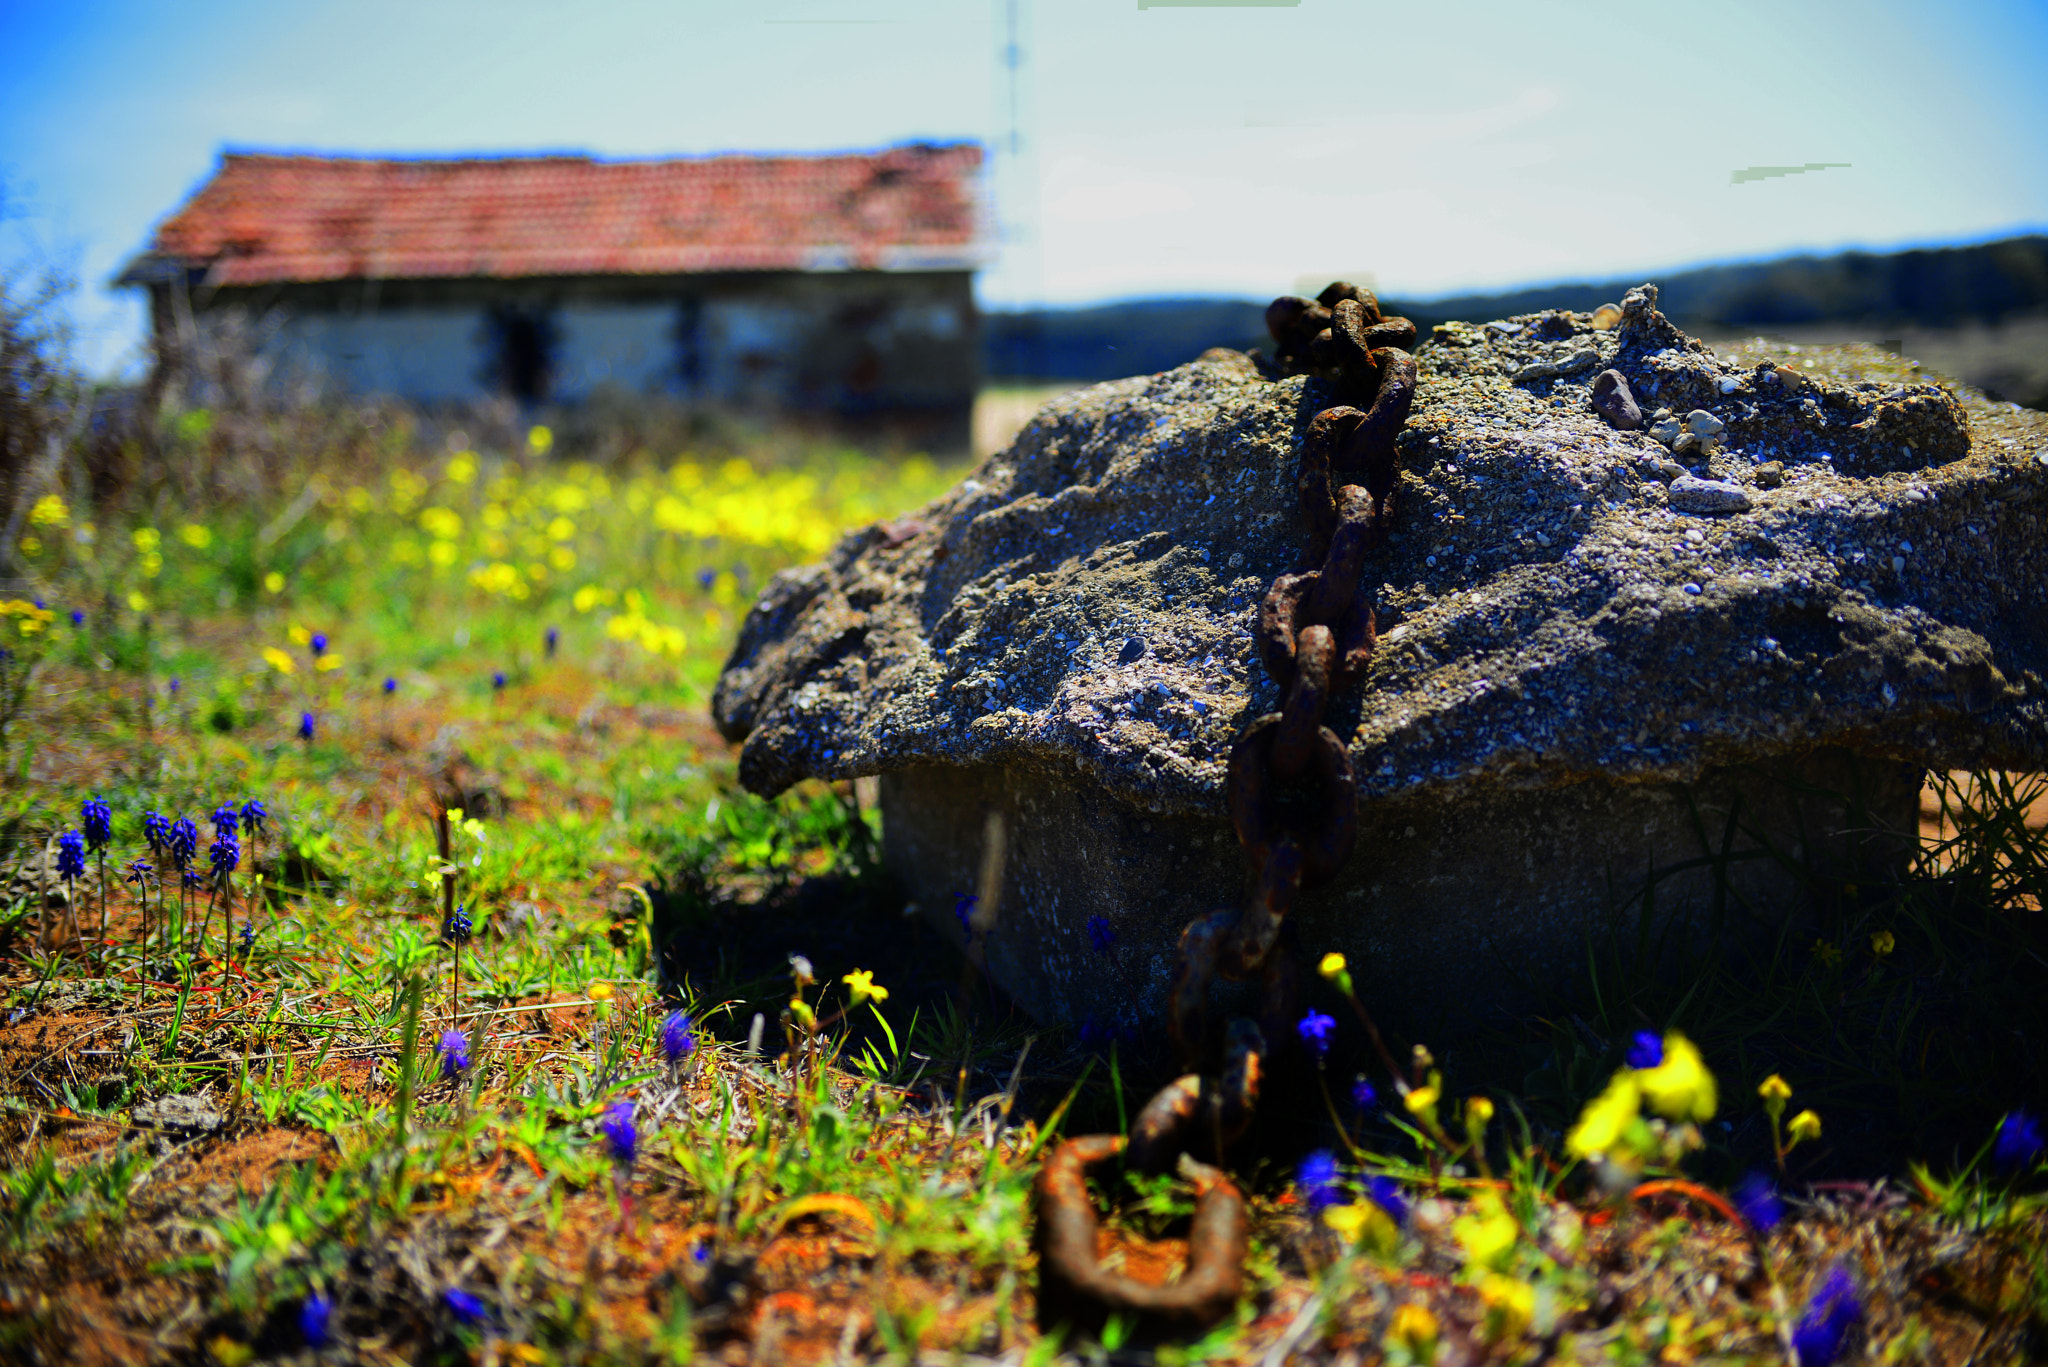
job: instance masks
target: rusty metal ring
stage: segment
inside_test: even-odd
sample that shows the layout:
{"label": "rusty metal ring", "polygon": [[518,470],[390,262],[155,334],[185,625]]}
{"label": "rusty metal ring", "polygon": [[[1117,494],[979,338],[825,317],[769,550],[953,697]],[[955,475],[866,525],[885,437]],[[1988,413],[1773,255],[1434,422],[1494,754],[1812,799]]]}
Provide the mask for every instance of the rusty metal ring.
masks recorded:
{"label": "rusty metal ring", "polygon": [[1145,1283],[1101,1267],[1097,1253],[1098,1218],[1086,1188],[1086,1169],[1123,1152],[1127,1141],[1116,1135],[1089,1135],[1066,1140],[1045,1159],[1034,1185],[1037,1214],[1036,1240],[1040,1261],[1039,1299],[1042,1324],[1067,1319],[1099,1321],[1112,1311],[1123,1311],[1179,1328],[1206,1329],[1229,1315],[1241,1294],[1248,1241],[1244,1195],[1221,1170],[1182,1155],[1178,1170],[1197,1187],[1196,1205],[1188,1241],[1188,1267],[1177,1281],[1162,1285]]}

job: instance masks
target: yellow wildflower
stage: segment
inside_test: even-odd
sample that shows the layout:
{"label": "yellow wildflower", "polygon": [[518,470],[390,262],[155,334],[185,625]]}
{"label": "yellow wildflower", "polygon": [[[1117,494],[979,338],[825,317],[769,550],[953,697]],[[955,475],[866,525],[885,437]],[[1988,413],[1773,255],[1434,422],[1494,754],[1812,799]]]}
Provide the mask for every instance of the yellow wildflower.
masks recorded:
{"label": "yellow wildflower", "polygon": [[1520,1229],[1496,1193],[1484,1190],[1473,1199],[1471,1212],[1452,1221],[1451,1233],[1464,1250],[1468,1262],[1483,1267],[1498,1268],[1515,1246]]}
{"label": "yellow wildflower", "polygon": [[263,581],[263,585],[266,591],[274,595],[282,592],[285,587],[285,577],[281,572],[271,571],[266,574]]}
{"label": "yellow wildflower", "polygon": [[1820,1137],[1822,1128],[1820,1118],[1814,1110],[1808,1109],[1796,1114],[1788,1124],[1787,1129],[1791,1145]]}
{"label": "yellow wildflower", "polygon": [[161,533],[155,528],[145,526],[136,528],[131,532],[131,540],[138,551],[146,555],[158,551],[162,543]]}
{"label": "yellow wildflower", "polygon": [[1644,1098],[1651,1108],[1668,1119],[1704,1122],[1712,1118],[1718,1105],[1717,1085],[1713,1076],[1705,1067],[1697,1048],[1682,1034],[1670,1032],[1665,1036],[1664,1059],[1656,1068],[1638,1070],[1636,1076]]}
{"label": "yellow wildflower", "polygon": [[1430,1085],[1412,1089],[1403,1100],[1407,1109],[1427,1125],[1433,1125],[1435,1120],[1435,1111],[1441,1095],[1439,1086]]}
{"label": "yellow wildflower", "polygon": [[852,1005],[857,1006],[869,1000],[878,1002],[886,1000],[889,994],[888,989],[874,983],[872,971],[856,970],[843,976],[841,980],[849,986]]}
{"label": "yellow wildflower", "polygon": [[295,673],[296,666],[293,657],[285,651],[273,646],[262,647],[261,653],[266,662],[279,673],[289,676]]}
{"label": "yellow wildflower", "polygon": [[1481,1335],[1490,1343],[1496,1344],[1521,1338],[1527,1331],[1535,1315],[1535,1288],[1526,1281],[1497,1274],[1488,1274],[1479,1283],[1477,1289],[1486,1309]]}
{"label": "yellow wildflower", "polygon": [[608,1002],[615,996],[615,987],[611,982],[605,981],[593,982],[588,991],[590,997],[599,1002]]}
{"label": "yellow wildflower", "polygon": [[1765,1102],[1768,1109],[1782,1109],[1782,1105],[1792,1094],[1792,1090],[1780,1074],[1772,1074],[1758,1087],[1758,1094]]}
{"label": "yellow wildflower", "polygon": [[316,669],[322,672],[330,672],[342,668],[344,664],[343,656],[332,653],[321,655],[316,661]]}
{"label": "yellow wildflower", "polygon": [[209,548],[214,538],[214,534],[210,528],[200,524],[185,524],[179,532],[180,539],[188,546],[196,550],[204,550]]}
{"label": "yellow wildflower", "polygon": [[1322,977],[1332,982],[1348,996],[1353,993],[1353,983],[1345,956],[1340,953],[1333,952],[1323,955],[1319,965],[1319,972]]}
{"label": "yellow wildflower", "polygon": [[39,499],[32,507],[29,516],[30,525],[38,527],[58,527],[69,526],[70,512],[63,499],[55,494],[48,494]]}
{"label": "yellow wildflower", "polygon": [[528,446],[535,454],[546,455],[552,448],[554,437],[552,431],[544,425],[536,425],[528,432]]}
{"label": "yellow wildflower", "polygon": [[1624,1069],[1616,1073],[1602,1094],[1585,1107],[1578,1122],[1567,1136],[1567,1150],[1582,1159],[1614,1149],[1628,1129],[1638,1118],[1642,1095],[1635,1071]]}
{"label": "yellow wildflower", "polygon": [[1324,1224],[1349,1245],[1365,1247],[1382,1258],[1392,1258],[1398,1249],[1399,1233],[1390,1216],[1375,1203],[1367,1201],[1328,1207],[1322,1214]]}
{"label": "yellow wildflower", "polygon": [[1391,1318],[1388,1336],[1392,1343],[1405,1351],[1412,1362],[1433,1362],[1440,1330],[1437,1319],[1427,1307],[1419,1303],[1409,1302],[1398,1307]]}
{"label": "yellow wildflower", "polygon": [[1888,956],[1894,951],[1896,943],[1893,933],[1887,930],[1873,933],[1870,938],[1871,949],[1874,955],[1881,958]]}
{"label": "yellow wildflower", "polygon": [[1467,1100],[1467,1121],[1468,1127],[1484,1128],[1495,1116],[1495,1104],[1486,1096],[1475,1096]]}

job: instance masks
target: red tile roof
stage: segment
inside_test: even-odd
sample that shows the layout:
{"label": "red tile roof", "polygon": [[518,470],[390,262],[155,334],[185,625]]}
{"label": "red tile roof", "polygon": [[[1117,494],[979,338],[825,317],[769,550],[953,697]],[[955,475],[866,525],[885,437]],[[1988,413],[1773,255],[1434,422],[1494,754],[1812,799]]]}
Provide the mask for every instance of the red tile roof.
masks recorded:
{"label": "red tile roof", "polygon": [[387,160],[241,153],[224,155],[217,173],[156,234],[152,251],[131,266],[126,278],[146,279],[145,263],[206,269],[208,283],[219,286],[373,278],[504,277],[864,268],[964,268],[980,260],[976,224],[979,146],[919,144],[860,154],[606,162],[576,155],[452,160]]}

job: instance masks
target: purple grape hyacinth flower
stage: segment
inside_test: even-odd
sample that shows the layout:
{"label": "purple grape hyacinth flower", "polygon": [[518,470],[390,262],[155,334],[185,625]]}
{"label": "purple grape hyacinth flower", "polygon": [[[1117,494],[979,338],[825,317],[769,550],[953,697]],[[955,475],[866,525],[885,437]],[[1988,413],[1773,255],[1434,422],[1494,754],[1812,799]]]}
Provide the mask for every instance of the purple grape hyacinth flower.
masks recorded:
{"label": "purple grape hyacinth flower", "polygon": [[324,654],[329,644],[329,640],[325,633],[315,632],[310,639],[310,646],[311,654],[317,658]]}
{"label": "purple grape hyacinth flower", "polygon": [[181,816],[168,827],[167,844],[174,866],[181,871],[188,870],[197,855],[198,843],[198,830],[196,825],[189,817]]}
{"label": "purple grape hyacinth flower", "polygon": [[69,613],[70,621],[74,628],[83,626],[85,619],[85,615],[82,610],[74,609]]}
{"label": "purple grape hyacinth flower", "polygon": [[110,805],[101,797],[96,795],[85,800],[81,806],[81,829],[87,848],[96,852],[105,848],[111,842],[111,827],[112,813]]}
{"label": "purple grape hyacinth flower", "polygon": [[2026,1111],[2016,1111],[2002,1118],[1992,1152],[1993,1163],[2002,1172],[2012,1173],[2031,1168],[2048,1151],[2039,1122]]}
{"label": "purple grape hyacinth flower", "polygon": [[469,1037],[461,1030],[451,1028],[440,1037],[437,1047],[443,1079],[451,1081],[456,1080],[471,1067]]}
{"label": "purple grape hyacinth flower", "polygon": [[1842,1264],[1836,1263],[1828,1272],[1809,1300],[1793,1331],[1792,1341],[1802,1367],[1830,1367],[1840,1354],[1851,1331],[1862,1317],[1863,1309],[1854,1281]]}
{"label": "purple grape hyacinth flower", "polygon": [[1378,1098],[1376,1088],[1366,1079],[1361,1077],[1354,1083],[1351,1093],[1351,1098],[1356,1109],[1362,1112],[1370,1110],[1377,1104]]}
{"label": "purple grape hyacinth flower", "polygon": [[489,1308],[480,1298],[456,1288],[449,1288],[443,1294],[444,1303],[457,1320],[467,1324],[476,1324],[488,1319]]}
{"label": "purple grape hyacinth flower", "polygon": [[243,805],[240,812],[241,825],[244,831],[253,835],[260,835],[266,833],[266,824],[269,814],[264,804],[259,799],[249,799]]}
{"label": "purple grape hyacinth flower", "polygon": [[1329,1150],[1315,1150],[1302,1160],[1297,1175],[1297,1185],[1311,1212],[1318,1212],[1338,1203],[1341,1199],[1338,1189],[1338,1172],[1334,1154]]}
{"label": "purple grape hyacinth flower", "polygon": [[125,867],[123,878],[125,882],[141,888],[154,873],[154,866],[148,861],[138,857]]}
{"label": "purple grape hyacinth flower", "polygon": [[1770,1233],[1783,1220],[1785,1206],[1774,1185],[1766,1175],[1759,1172],[1748,1175],[1734,1190],[1735,1204],[1745,1219],[1760,1233]]}
{"label": "purple grape hyacinth flower", "polygon": [[441,931],[441,940],[458,949],[467,944],[472,937],[474,924],[471,916],[467,914],[463,905],[459,902],[444,922]]}
{"label": "purple grape hyacinth flower", "polygon": [[1116,935],[1108,919],[1103,916],[1097,915],[1089,918],[1086,927],[1092,950],[1097,954],[1106,953],[1115,941]]}
{"label": "purple grape hyacinth flower", "polygon": [[387,677],[383,682],[382,687],[382,691],[388,696],[396,692],[398,685],[397,680],[393,677]]}
{"label": "purple grape hyacinth flower", "polygon": [[547,630],[545,636],[545,651],[546,657],[551,659],[556,657],[559,641],[559,630],[551,625]]}
{"label": "purple grape hyacinth flower", "polygon": [[154,809],[145,812],[143,820],[143,832],[145,840],[154,855],[161,859],[164,847],[168,842],[171,830],[170,822]]}
{"label": "purple grape hyacinth flower", "polygon": [[213,873],[218,878],[225,881],[238,865],[240,856],[239,844],[232,832],[222,831],[209,850],[209,858]]}
{"label": "purple grape hyacinth flower", "polygon": [[84,837],[76,831],[67,831],[60,835],[57,862],[58,877],[68,880],[75,880],[84,877],[86,867]]}
{"label": "purple grape hyacinth flower", "polygon": [[1662,1037],[1654,1031],[1638,1031],[1634,1036],[1625,1061],[1631,1069],[1642,1070],[1655,1068],[1663,1064],[1664,1048]]}
{"label": "purple grape hyacinth flower", "polygon": [[608,1107],[599,1126],[606,1139],[615,1162],[622,1168],[630,1168],[636,1159],[639,1135],[634,1120],[634,1103],[629,1100],[620,1100]]}
{"label": "purple grape hyacinth flower", "polygon": [[501,671],[495,671],[492,678],[492,686],[495,691],[501,691],[507,686],[507,676]]}
{"label": "purple grape hyacinth flower", "polygon": [[1297,1025],[1297,1030],[1305,1044],[1319,1057],[1328,1053],[1331,1035],[1336,1025],[1335,1018],[1311,1009]]}
{"label": "purple grape hyacinth flower", "polygon": [[302,713],[297,734],[302,741],[310,743],[315,738],[315,719],[313,714],[309,712]]}
{"label": "purple grape hyacinth flower", "polygon": [[307,1346],[316,1350],[326,1348],[331,1342],[331,1328],[332,1304],[326,1296],[315,1292],[307,1296],[300,1309],[299,1326],[302,1338]]}
{"label": "purple grape hyacinth flower", "polygon": [[695,1049],[691,1018],[684,1012],[677,1009],[665,1018],[659,1032],[659,1045],[666,1060],[673,1066]]}
{"label": "purple grape hyacinth flower", "polygon": [[210,819],[218,834],[231,839],[239,832],[239,809],[231,802],[223,804],[211,813]]}

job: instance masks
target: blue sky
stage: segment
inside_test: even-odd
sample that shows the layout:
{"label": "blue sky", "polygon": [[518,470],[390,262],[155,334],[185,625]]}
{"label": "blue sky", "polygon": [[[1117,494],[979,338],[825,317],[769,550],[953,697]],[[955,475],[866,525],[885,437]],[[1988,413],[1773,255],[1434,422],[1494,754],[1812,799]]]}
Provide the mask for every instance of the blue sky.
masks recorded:
{"label": "blue sky", "polygon": [[[1022,0],[1024,158],[996,162],[990,192],[1003,226],[1000,256],[980,282],[983,302],[1081,302],[1158,293],[1272,294],[1337,274],[1374,277],[1385,292],[1415,296],[1564,279],[1616,277],[1795,251],[1974,241],[2048,226],[2048,9],[2040,3],[1862,4],[1363,3],[1317,0],[1244,6],[1108,0]],[[78,355],[99,372],[134,363],[144,323],[139,303],[105,283],[231,147],[412,155],[567,150],[619,157],[871,147],[911,138],[998,140],[1008,123],[1001,57],[1010,0],[756,0],[756,4],[353,1],[77,0],[59,6],[0,0],[0,181],[8,196],[0,259],[56,262],[77,272]],[[1730,185],[1736,169],[1811,162],[1849,166]]]}

